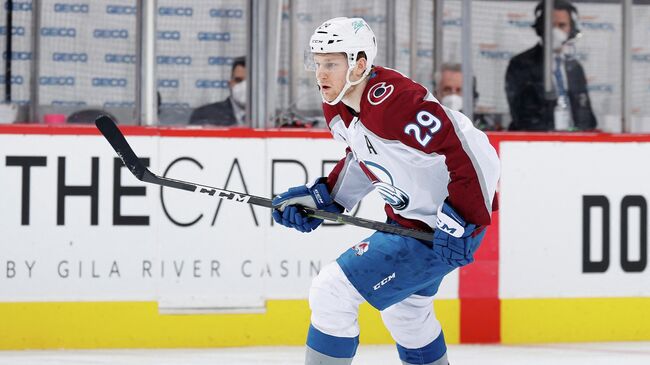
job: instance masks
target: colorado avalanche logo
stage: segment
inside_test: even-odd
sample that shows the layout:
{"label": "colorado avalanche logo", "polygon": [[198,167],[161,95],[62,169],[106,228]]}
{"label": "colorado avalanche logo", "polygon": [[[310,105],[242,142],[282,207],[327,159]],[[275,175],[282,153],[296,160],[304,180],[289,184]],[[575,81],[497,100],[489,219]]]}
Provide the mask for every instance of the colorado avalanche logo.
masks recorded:
{"label": "colorado avalanche logo", "polygon": [[389,171],[380,165],[369,161],[363,161],[364,173],[370,178],[375,189],[387,203],[397,210],[403,210],[408,206],[410,199],[408,195],[401,189],[393,185],[394,184],[392,176]]}
{"label": "colorado avalanche logo", "polygon": [[361,242],[352,247],[352,248],[355,252],[356,256],[361,256],[366,252],[368,251],[369,247],[369,242]]}
{"label": "colorado avalanche logo", "polygon": [[394,85],[388,85],[384,82],[380,82],[372,86],[369,90],[367,96],[369,102],[373,105],[377,105],[381,103],[385,100],[391,95],[394,90]]}

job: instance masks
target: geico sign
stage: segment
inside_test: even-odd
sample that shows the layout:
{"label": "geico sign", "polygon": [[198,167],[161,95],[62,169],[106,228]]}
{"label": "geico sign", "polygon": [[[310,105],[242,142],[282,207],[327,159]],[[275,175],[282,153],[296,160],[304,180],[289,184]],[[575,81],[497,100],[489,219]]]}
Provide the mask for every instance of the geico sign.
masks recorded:
{"label": "geico sign", "polygon": [[[21,26],[12,26],[11,29],[11,35],[14,36],[24,36],[25,34],[25,28]],[[6,35],[7,33],[7,27],[5,26],[0,26],[0,35]]]}
{"label": "geico sign", "polygon": [[86,106],[87,104],[86,102],[82,101],[78,101],[58,100],[53,100],[51,103],[51,105],[56,106]]}
{"label": "geico sign", "polygon": [[179,86],[179,80],[177,79],[162,79],[158,80],[158,87],[163,88],[178,88]]}
{"label": "geico sign", "polygon": [[105,62],[108,63],[114,63],[135,64],[136,62],[136,57],[135,55],[125,54],[115,54],[107,53],[109,54],[105,54]]}
{"label": "geico sign", "polygon": [[181,35],[180,31],[158,31],[157,34],[157,39],[164,40],[180,40]]}
{"label": "geico sign", "polygon": [[40,76],[39,79],[39,85],[48,86],[75,86],[75,77],[69,76]]}
{"label": "geico sign", "polygon": [[94,77],[96,78],[92,78],[92,86],[99,87],[126,87],[127,85],[127,79],[125,78],[106,78]]}
{"label": "geico sign", "polygon": [[186,16],[191,17],[193,14],[193,8],[189,7],[160,7],[158,10],[159,15],[164,16]]}
{"label": "geico sign", "polygon": [[192,60],[191,56],[156,56],[157,64],[172,65],[190,65],[192,64]]}
{"label": "geico sign", "polygon": [[110,102],[105,102],[103,105],[104,108],[134,108],[135,106],[135,102],[125,101],[114,101]]}
{"label": "geico sign", "polygon": [[95,29],[93,33],[93,37],[95,38],[118,39],[127,39],[128,37],[128,30],[124,29]]}
{"label": "geico sign", "polygon": [[211,65],[231,65],[233,62],[233,58],[229,57],[226,57],[217,56],[213,57],[209,57],[208,60],[208,64]]}
{"label": "geico sign", "polygon": [[[15,11],[32,11],[32,6],[31,2],[18,2],[14,1],[12,5],[12,9]],[[5,0],[4,5],[4,9],[7,10],[9,9],[9,2]]]}
{"label": "geico sign", "polygon": [[55,52],[52,56],[52,60],[55,62],[77,62],[86,63],[88,60],[88,55],[85,53],[65,53]]}
{"label": "geico sign", "polygon": [[231,39],[231,34],[228,32],[199,32],[197,36],[198,40],[201,41],[218,41],[229,42]]}
{"label": "geico sign", "polygon": [[55,3],[54,6],[54,12],[69,13],[88,13],[89,11],[89,5],[87,4],[75,4],[59,3]]}
{"label": "geico sign", "polygon": [[214,8],[209,10],[209,17],[226,18],[242,18],[243,16],[243,10],[241,9],[218,9]]}
{"label": "geico sign", "polygon": [[228,80],[216,80],[202,79],[198,79],[195,84],[196,88],[214,88],[225,89],[229,87],[229,85]]}
{"label": "geico sign", "polygon": [[[20,75],[10,76],[10,84],[14,85],[23,85],[24,83],[24,78]],[[0,75],[0,84],[5,84],[6,77],[4,75]]]}
{"label": "geico sign", "polygon": [[108,14],[123,15],[135,15],[137,12],[137,8],[134,6],[111,5],[110,5],[106,5],[106,13]]}
{"label": "geico sign", "polygon": [[73,38],[76,37],[76,28],[50,27],[43,27],[40,31],[41,36],[50,37],[69,37]]}
{"label": "geico sign", "polygon": [[[610,265],[610,201],[605,195],[589,195],[583,197],[582,203],[583,211],[583,251],[582,257],[584,273],[603,273],[607,271]],[[620,266],[624,272],[642,272],[647,268],[648,254],[648,242],[647,238],[648,226],[647,201],[642,195],[625,195],[620,202],[620,225],[619,229],[620,235]],[[600,231],[599,237],[593,240],[601,243],[601,260],[595,260],[591,258],[592,242],[592,232]],[[629,232],[629,225],[638,226],[630,223],[630,212],[639,212],[633,216],[638,218],[639,232]],[[630,242],[638,242],[639,246],[638,253],[638,259],[630,257]],[[592,210],[601,209],[601,221],[592,221]],[[597,227],[592,231],[592,226]]]}
{"label": "geico sign", "polygon": [[[32,56],[32,53],[30,52],[16,51],[12,51],[11,54],[11,60],[22,61],[31,60]],[[2,56],[5,61],[7,58],[7,52],[3,52]]]}

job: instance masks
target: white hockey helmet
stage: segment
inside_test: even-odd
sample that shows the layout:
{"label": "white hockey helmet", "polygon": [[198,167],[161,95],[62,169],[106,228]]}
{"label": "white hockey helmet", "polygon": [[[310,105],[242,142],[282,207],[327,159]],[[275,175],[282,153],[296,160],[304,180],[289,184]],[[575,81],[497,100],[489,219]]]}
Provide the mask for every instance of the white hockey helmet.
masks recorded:
{"label": "white hockey helmet", "polygon": [[[348,71],[346,77],[346,84],[341,92],[336,99],[330,102],[323,99],[323,101],[331,105],[337,104],[342,99],[346,92],[350,87],[359,83],[371,72],[372,65],[377,53],[377,44],[375,35],[367,23],[361,18],[357,18],[338,17],[326,21],[316,29],[310,39],[310,51],[312,55],[316,53],[345,53],[348,61]],[[352,83],[349,78],[352,70],[356,65],[358,53],[364,51],[367,62],[366,70],[360,79]],[[311,65],[310,69],[315,70],[315,65]]]}

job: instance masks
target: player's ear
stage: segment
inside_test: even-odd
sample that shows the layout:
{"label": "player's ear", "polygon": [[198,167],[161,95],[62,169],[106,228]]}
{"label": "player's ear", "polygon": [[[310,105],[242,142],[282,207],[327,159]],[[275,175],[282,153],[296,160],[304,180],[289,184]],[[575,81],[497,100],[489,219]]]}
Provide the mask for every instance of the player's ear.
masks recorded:
{"label": "player's ear", "polygon": [[356,65],[355,74],[360,77],[365,72],[367,64],[367,59],[364,57],[358,59]]}

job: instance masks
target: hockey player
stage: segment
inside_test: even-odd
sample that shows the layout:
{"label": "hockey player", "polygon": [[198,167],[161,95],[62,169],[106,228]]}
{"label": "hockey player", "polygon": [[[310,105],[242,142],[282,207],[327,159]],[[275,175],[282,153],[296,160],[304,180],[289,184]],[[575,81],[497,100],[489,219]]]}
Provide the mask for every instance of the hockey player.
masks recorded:
{"label": "hockey player", "polygon": [[306,186],[294,187],[274,198],[273,218],[278,223],[306,233],[316,229],[323,221],[304,215],[299,206],[308,206],[333,212],[349,211],[368,193],[374,189],[386,200],[385,211],[390,223],[416,229],[434,232],[432,242],[393,234],[378,232],[341,254],[336,261],[324,267],[313,282],[308,295],[312,314],[307,340],[306,364],[350,364],[358,346],[358,306],[365,300],[381,312],[382,319],[397,344],[397,349],[403,364],[447,364],[446,346],[441,327],[434,314],[432,302],[443,277],[455,269],[471,262],[491,219],[491,212],[496,209],[495,193],[499,172],[499,161],[485,134],[475,128],[465,115],[442,106],[427,89],[396,71],[373,65],[377,50],[376,37],[366,22],[359,18],[334,18],[318,26],[310,40],[313,67],[323,101],[323,111],[333,137],[347,145],[346,154],[329,174]]}

